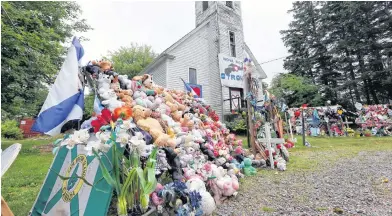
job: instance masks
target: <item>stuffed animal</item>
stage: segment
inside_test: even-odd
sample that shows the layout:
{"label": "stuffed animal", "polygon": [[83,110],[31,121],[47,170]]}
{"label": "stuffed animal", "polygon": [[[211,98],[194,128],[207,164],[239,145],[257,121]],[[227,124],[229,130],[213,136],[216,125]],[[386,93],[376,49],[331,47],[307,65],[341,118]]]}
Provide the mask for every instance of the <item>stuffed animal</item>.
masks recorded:
{"label": "stuffed animal", "polygon": [[223,176],[217,180],[217,184],[218,186],[222,191],[222,195],[227,197],[232,195],[236,196],[238,192],[237,191],[239,188],[239,184],[238,179],[234,173],[230,172],[231,176],[226,174],[222,174]]}
{"label": "stuffed animal", "polygon": [[172,179],[175,180],[181,181],[184,178],[182,174],[180,159],[179,158],[175,151],[171,148],[169,148],[163,147],[165,148],[161,148],[165,151],[167,158],[167,159],[171,167],[171,169],[169,169],[169,173],[172,175]]}
{"label": "stuffed animal", "polygon": [[199,193],[200,193],[201,199],[201,208],[203,212],[203,215],[211,215],[214,211],[216,208],[215,202],[214,199],[209,192],[207,192],[204,182],[200,179],[198,178],[194,178],[189,180],[186,182],[186,185],[189,191],[195,191]]}
{"label": "stuffed animal", "polygon": [[98,64],[99,66],[103,72],[109,71],[112,67],[112,65],[109,61],[103,60],[99,61]]}
{"label": "stuffed animal", "polygon": [[287,170],[286,169],[286,162],[283,158],[279,156],[280,157],[276,157],[274,161],[274,166],[276,166],[278,170],[283,171]]}
{"label": "stuffed animal", "polygon": [[172,115],[172,119],[176,122],[180,123],[181,125],[181,119],[182,113],[183,112],[179,111],[175,110],[177,111],[172,112],[171,117]]}
{"label": "stuffed animal", "polygon": [[133,97],[133,98],[136,102],[136,104],[146,108],[152,107],[152,104],[154,104],[150,101],[145,93],[145,92],[137,90],[137,91],[134,92]]}
{"label": "stuffed animal", "polygon": [[98,78],[97,82],[98,88],[98,93],[101,94],[102,94],[109,90],[110,88],[111,81],[108,75],[101,73]]}
{"label": "stuffed animal", "polygon": [[128,106],[132,107],[133,105],[133,101],[132,97],[133,93],[132,90],[128,89],[130,90],[120,90],[117,94],[117,95],[120,99],[120,100],[124,102],[126,106]]}
{"label": "stuffed animal", "polygon": [[203,178],[201,176],[197,175],[195,170],[191,168],[185,167],[187,168],[183,168],[184,176],[188,181],[194,179],[198,179],[203,180]]}
{"label": "stuffed animal", "polygon": [[171,166],[168,164],[165,151],[163,149],[159,149],[157,153],[157,166],[159,169],[159,173],[158,174],[162,173],[160,171],[165,171],[171,169]]}
{"label": "stuffed animal", "polygon": [[143,130],[148,132],[152,135],[154,143],[159,146],[169,146],[173,148],[175,148],[176,144],[175,140],[170,138],[170,136],[164,133],[164,131],[159,121],[150,117],[151,113],[151,110],[138,105],[137,105],[133,107],[133,114],[134,120],[139,127]]}
{"label": "stuffed animal", "polygon": [[121,88],[124,89],[128,89],[126,90],[130,89],[130,90],[134,91],[138,90],[137,83],[130,80],[129,80],[127,75],[119,75],[118,78],[120,85]]}
{"label": "stuffed animal", "polygon": [[110,88],[114,90],[116,92],[120,91],[121,87],[120,89],[120,84],[118,78],[118,76],[114,76],[110,85]]}
{"label": "stuffed animal", "polygon": [[164,203],[164,199],[158,196],[158,193],[162,190],[163,190],[164,187],[159,183],[158,182],[155,190],[151,195],[151,198],[153,203],[155,206],[159,206],[163,204]]}
{"label": "stuffed animal", "polygon": [[111,98],[107,100],[102,101],[102,105],[104,105],[106,107],[112,112],[117,108],[124,106],[125,104],[124,102],[117,100],[117,96],[116,98]]}
{"label": "stuffed animal", "polygon": [[209,178],[209,180],[207,182],[210,188],[210,189],[214,195],[214,198],[216,205],[219,205],[227,198],[223,196],[223,187],[219,187],[217,182],[221,181],[221,178],[223,178],[223,169],[222,167],[218,167],[214,164],[211,164],[211,170],[212,176],[215,178]]}
{"label": "stuffed animal", "polygon": [[247,158],[246,157],[242,163],[244,172],[244,174],[247,176],[255,175],[257,172],[257,171],[253,166],[252,168],[252,163],[251,159]]}

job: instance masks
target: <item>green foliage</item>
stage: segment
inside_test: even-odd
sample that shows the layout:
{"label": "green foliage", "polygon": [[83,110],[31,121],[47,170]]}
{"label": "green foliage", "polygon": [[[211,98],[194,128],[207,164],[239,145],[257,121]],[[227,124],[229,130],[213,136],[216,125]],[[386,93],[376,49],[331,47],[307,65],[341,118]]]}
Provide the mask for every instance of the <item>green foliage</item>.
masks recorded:
{"label": "green foliage", "polygon": [[75,2],[57,1],[42,2],[28,1],[20,1],[18,2],[2,2],[1,27],[1,89],[2,93],[1,97],[2,109],[11,115],[33,116],[37,114],[46,97],[47,91],[47,86],[53,82],[57,73],[61,66],[66,49],[62,45],[68,46],[72,35],[77,32],[87,32],[90,28],[83,19],[79,19],[81,12],[79,5]]}
{"label": "green foliage", "polygon": [[246,124],[246,120],[244,116],[242,115],[238,115],[238,116],[233,119],[234,120],[226,121],[225,123],[227,127],[228,128],[232,131],[239,133],[243,133],[246,132],[247,128]]}
{"label": "green foliage", "polygon": [[23,138],[23,135],[21,130],[18,126],[18,123],[14,120],[5,120],[1,125],[1,133],[2,137],[10,139],[19,139]]}
{"label": "green foliage", "polygon": [[139,45],[135,43],[131,43],[130,47],[121,47],[117,50],[109,53],[109,57],[104,57],[112,62],[116,72],[128,75],[128,77],[132,77],[137,75],[149,64],[153,61],[157,54],[153,52],[151,46],[143,45]]}
{"label": "green foliage", "polygon": [[84,120],[91,118],[92,115],[94,111],[94,101],[95,97],[94,93],[90,93],[89,95],[85,96],[84,101],[85,104],[84,105],[83,119],[86,119]]}
{"label": "green foliage", "polygon": [[293,8],[288,12],[293,14],[293,20],[289,25],[289,29],[281,31],[284,43],[291,55],[285,59],[284,66],[290,73],[309,78],[313,84],[317,85],[324,100],[330,100],[334,104],[338,103],[353,106],[355,102],[364,102],[368,104],[388,103],[388,99],[392,99],[392,43],[390,39],[392,34],[392,2],[343,2],[293,2]]}
{"label": "green foliage", "polygon": [[305,103],[309,104],[312,106],[316,106],[323,105],[322,103],[321,96],[318,92],[318,88],[314,85],[306,78],[292,74],[280,74],[272,79],[271,85],[270,92],[278,98],[284,98],[286,102],[289,107],[298,107]]}

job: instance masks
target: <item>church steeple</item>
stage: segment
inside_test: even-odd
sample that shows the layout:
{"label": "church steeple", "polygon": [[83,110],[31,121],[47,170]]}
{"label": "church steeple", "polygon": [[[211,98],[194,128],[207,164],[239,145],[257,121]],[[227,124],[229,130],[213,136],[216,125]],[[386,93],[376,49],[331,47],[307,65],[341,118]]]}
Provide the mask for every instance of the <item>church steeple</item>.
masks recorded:
{"label": "church steeple", "polygon": [[197,27],[198,26],[206,20],[213,14],[219,11],[220,12],[221,11],[228,14],[229,16],[233,16],[233,18],[240,19],[241,19],[241,3],[238,1],[196,1],[195,4],[196,26]]}

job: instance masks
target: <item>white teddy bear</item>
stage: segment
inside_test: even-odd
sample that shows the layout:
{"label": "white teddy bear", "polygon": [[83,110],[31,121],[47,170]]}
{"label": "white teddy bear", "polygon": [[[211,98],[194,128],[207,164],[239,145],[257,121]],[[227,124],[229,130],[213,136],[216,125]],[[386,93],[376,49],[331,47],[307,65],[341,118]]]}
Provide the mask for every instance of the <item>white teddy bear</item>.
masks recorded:
{"label": "white teddy bear", "polygon": [[106,91],[110,89],[111,80],[109,76],[101,73],[100,75],[99,73],[99,77],[97,83],[98,81],[98,93],[101,94],[105,93]]}
{"label": "white teddy bear", "polygon": [[120,107],[124,106],[125,104],[124,102],[117,100],[117,96],[113,89],[109,89],[100,94],[100,96],[103,100],[102,101],[102,105],[103,105],[107,108],[112,112],[117,108]]}
{"label": "white teddy bear", "polygon": [[124,106],[126,104],[123,102],[116,99],[118,98],[110,98],[110,99],[103,101],[102,100],[102,105],[103,105],[107,108],[113,113],[116,108]]}
{"label": "white teddy bear", "polygon": [[201,179],[197,178],[192,178],[186,182],[186,185],[189,191],[198,191],[202,199],[201,200],[201,208],[203,212],[203,215],[211,215],[214,211],[216,208],[215,202],[214,199],[209,192],[207,192],[204,182]]}

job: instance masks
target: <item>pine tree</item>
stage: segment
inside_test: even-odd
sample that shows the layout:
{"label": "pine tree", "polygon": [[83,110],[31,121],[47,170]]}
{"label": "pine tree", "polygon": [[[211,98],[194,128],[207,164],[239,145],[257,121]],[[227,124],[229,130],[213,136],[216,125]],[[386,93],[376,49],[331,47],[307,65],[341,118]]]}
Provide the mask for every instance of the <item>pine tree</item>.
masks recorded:
{"label": "pine tree", "polygon": [[289,30],[281,31],[283,40],[291,55],[285,59],[284,67],[291,73],[309,78],[317,85],[325,100],[330,100],[334,103],[347,104],[353,106],[356,101],[369,104],[387,103],[388,99],[392,99],[392,70],[391,66],[392,24],[392,2],[295,2],[289,12],[293,14],[294,19],[289,26]]}

